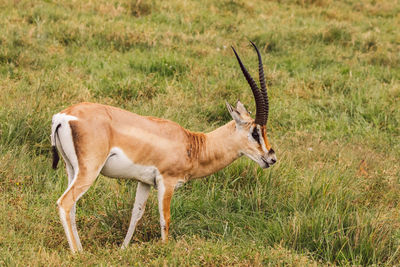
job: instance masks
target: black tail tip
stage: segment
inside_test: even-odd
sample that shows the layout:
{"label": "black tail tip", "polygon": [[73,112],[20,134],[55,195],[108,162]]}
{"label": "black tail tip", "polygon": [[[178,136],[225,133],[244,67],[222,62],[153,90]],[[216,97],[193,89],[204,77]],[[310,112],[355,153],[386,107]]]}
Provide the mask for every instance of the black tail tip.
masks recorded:
{"label": "black tail tip", "polygon": [[52,168],[55,169],[57,169],[58,161],[59,161],[59,157],[58,152],[56,146],[52,146],[53,158]]}

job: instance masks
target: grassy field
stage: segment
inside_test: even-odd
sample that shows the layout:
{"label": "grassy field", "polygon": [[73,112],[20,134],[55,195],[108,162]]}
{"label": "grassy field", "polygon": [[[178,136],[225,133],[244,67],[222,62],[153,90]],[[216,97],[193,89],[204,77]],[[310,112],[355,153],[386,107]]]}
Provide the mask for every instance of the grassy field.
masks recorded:
{"label": "grassy field", "polygon": [[[400,0],[367,1],[299,0],[267,1],[217,0],[195,1],[116,1],[112,0],[80,1],[0,0],[0,265],[161,265],[331,265],[393,265],[400,261]],[[278,164],[264,171],[248,159],[242,158],[223,170],[207,178],[187,183],[175,193],[172,206],[171,243],[161,245],[155,189],[151,194],[146,211],[129,249],[122,251],[119,247],[126,233],[133,204],[136,185],[135,181],[121,181],[100,177],[78,204],[77,223],[84,251],[72,256],[56,208],[56,201],[67,187],[65,169],[51,170],[50,137],[51,116],[69,105],[83,101],[97,102],[121,107],[136,113],[171,119],[194,131],[210,131],[230,120],[224,100],[234,103],[238,98],[254,111],[252,95],[229,46],[234,45],[253,74],[257,78],[257,58],[248,40],[253,40],[262,51],[270,96],[269,138],[277,154]]]}

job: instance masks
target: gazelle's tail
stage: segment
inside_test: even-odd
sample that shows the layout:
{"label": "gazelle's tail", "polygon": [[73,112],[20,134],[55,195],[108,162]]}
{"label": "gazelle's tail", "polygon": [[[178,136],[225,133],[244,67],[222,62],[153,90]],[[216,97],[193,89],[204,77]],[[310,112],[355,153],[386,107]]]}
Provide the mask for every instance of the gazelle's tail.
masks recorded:
{"label": "gazelle's tail", "polygon": [[57,169],[57,166],[60,158],[59,157],[59,156],[56,145],[57,133],[58,130],[61,125],[61,123],[57,124],[59,125],[52,125],[51,142],[52,147],[53,159],[52,167],[53,169]]}

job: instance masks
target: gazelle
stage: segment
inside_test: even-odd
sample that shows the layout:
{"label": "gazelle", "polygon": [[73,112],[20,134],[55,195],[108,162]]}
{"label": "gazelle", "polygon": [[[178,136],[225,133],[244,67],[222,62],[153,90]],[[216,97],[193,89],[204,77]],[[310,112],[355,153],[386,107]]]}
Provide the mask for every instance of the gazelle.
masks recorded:
{"label": "gazelle", "polygon": [[167,242],[170,219],[170,203],[175,188],[188,180],[209,175],[225,167],[244,154],[265,169],[276,163],[276,156],[268,141],[266,128],[269,106],[261,56],[256,46],[252,43],[258,55],[261,91],[242,63],[234,48],[232,47],[243,73],[253,92],[256,104],[256,117],[254,121],[243,104],[238,100],[235,108],[226,102],[226,106],[233,120],[218,129],[206,134],[188,131],[173,121],[151,117],[141,116],[115,107],[92,103],[82,103],[71,106],[52,117],[51,141],[53,152],[53,168],[56,169],[59,160],[58,151],[60,152],[65,162],[68,178],[68,188],[57,201],[60,218],[66,234],[70,248],[74,252],[82,249],[75,221],[76,202],[90,187],[100,173],[106,176],[115,178],[136,179],[138,183],[134,205],[128,231],[122,245],[122,249],[128,246],[138,222],[144,213],[146,201],[152,185],[158,189],[158,201],[162,241]]}

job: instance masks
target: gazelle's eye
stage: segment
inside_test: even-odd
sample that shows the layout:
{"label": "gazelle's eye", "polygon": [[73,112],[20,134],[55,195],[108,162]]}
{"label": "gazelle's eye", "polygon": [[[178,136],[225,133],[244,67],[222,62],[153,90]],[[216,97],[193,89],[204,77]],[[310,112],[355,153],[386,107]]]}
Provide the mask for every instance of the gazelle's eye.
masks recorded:
{"label": "gazelle's eye", "polygon": [[254,139],[255,140],[259,143],[260,143],[260,140],[258,132],[256,128],[255,128],[252,133],[252,136]]}

